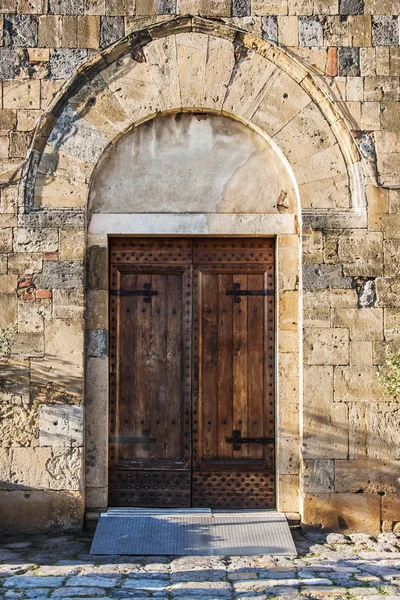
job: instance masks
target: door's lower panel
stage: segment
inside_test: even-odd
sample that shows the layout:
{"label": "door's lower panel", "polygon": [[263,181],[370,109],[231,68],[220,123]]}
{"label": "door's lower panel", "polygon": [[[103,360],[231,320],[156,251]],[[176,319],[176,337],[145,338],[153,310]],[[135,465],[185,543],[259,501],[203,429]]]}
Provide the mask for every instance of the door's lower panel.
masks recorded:
{"label": "door's lower panel", "polygon": [[275,508],[275,476],[273,472],[262,470],[252,472],[248,470],[244,471],[220,470],[212,472],[213,471],[194,471],[192,482],[192,506],[198,508],[205,507],[219,509],[262,509]]}
{"label": "door's lower panel", "polygon": [[165,508],[171,507],[182,508],[190,507],[190,471],[162,471],[150,470],[146,471],[132,470],[117,470],[110,473],[109,487],[110,491],[109,502],[109,506],[121,506]]}

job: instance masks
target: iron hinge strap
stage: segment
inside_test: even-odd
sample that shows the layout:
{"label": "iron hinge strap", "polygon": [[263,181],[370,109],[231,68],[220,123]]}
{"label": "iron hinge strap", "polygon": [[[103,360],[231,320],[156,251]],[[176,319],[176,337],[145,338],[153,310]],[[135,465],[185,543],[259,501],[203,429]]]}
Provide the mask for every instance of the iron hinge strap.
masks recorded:
{"label": "iron hinge strap", "polygon": [[249,297],[256,296],[270,296],[275,294],[275,291],[271,289],[257,290],[242,290],[239,283],[233,283],[233,290],[227,290],[226,295],[234,296],[234,302],[240,302],[241,300],[240,296],[245,296]]}
{"label": "iron hinge strap", "polygon": [[226,437],[226,443],[233,443],[233,450],[240,450],[242,444],[247,443],[270,444],[274,444],[275,441],[274,438],[262,437],[253,437],[255,438],[247,437],[241,437],[241,432],[238,430],[234,430],[232,433],[232,437]]}
{"label": "iron hinge strap", "polygon": [[144,302],[150,302],[152,296],[158,295],[158,292],[154,290],[151,290],[151,284],[146,283],[148,284],[144,284],[144,289],[140,290],[110,290],[110,295],[123,296],[144,296]]}

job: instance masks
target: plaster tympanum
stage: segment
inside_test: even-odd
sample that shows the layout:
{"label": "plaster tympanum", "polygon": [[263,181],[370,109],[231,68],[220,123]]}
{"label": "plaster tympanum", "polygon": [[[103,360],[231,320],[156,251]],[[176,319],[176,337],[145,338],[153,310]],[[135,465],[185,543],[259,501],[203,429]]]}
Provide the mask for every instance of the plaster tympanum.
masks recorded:
{"label": "plaster tympanum", "polygon": [[153,119],[133,129],[108,148],[99,162],[89,197],[89,211],[93,213],[148,213],[153,212],[234,213],[278,213],[277,202],[282,192],[295,200],[295,193],[286,167],[270,143],[256,132],[243,124],[227,117],[209,114],[178,113]]}

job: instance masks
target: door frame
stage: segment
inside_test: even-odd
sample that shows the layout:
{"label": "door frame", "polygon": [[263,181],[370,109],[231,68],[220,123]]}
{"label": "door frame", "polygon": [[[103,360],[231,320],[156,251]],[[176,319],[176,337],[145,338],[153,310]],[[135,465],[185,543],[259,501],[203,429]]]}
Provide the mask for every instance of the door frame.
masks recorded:
{"label": "door frame", "polygon": [[[259,226],[255,235],[252,222],[241,227],[232,227],[232,215],[218,215],[218,228],[205,227],[206,231],[190,231],[186,215],[173,215],[174,224],[173,231],[159,231],[159,221],[153,217],[153,231],[149,232],[149,222],[140,228],[136,220],[135,233],[126,230],[115,232],[115,223],[109,223],[110,233],[104,233],[104,220],[99,228],[91,224],[88,237],[89,268],[92,277],[104,278],[102,289],[91,289],[87,298],[87,309],[90,315],[100,303],[108,315],[108,278],[109,268],[108,253],[110,237],[227,237],[275,237],[275,342],[276,346],[275,377],[276,494],[277,510],[297,515],[301,513],[300,492],[300,459],[301,425],[300,417],[302,388],[300,363],[301,359],[301,280],[300,259],[301,237],[293,215],[283,215],[265,215],[262,231]],[[86,446],[87,450],[86,501],[87,511],[106,510],[108,501],[108,407],[109,403],[108,380],[108,347],[103,356],[87,354],[85,400],[87,405],[86,418]],[[97,261],[90,260],[90,254],[95,254]],[[234,215],[238,223],[243,215]]]}

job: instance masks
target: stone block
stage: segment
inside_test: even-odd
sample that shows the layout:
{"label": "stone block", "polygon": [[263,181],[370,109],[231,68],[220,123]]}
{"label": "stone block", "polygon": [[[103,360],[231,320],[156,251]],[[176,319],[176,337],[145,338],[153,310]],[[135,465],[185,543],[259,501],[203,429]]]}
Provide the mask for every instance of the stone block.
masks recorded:
{"label": "stone block", "polygon": [[378,301],[377,302],[377,306],[388,307],[400,307],[400,277],[389,277],[385,278],[380,278],[376,280],[376,288]]}
{"label": "stone block", "polygon": [[373,342],[364,342],[366,341],[359,342],[355,341],[350,343],[350,365],[363,369],[367,367],[372,367],[373,363]]}
{"label": "stone block", "polygon": [[30,357],[34,357],[43,356],[44,352],[44,342],[43,333],[32,332],[28,333],[18,333],[13,340],[11,344],[11,353],[19,356]]}
{"label": "stone block", "polygon": [[335,461],[328,459],[305,459],[303,465],[303,471],[302,475],[303,479],[303,488],[305,493],[328,493],[334,491],[335,471]]}
{"label": "stone block", "polygon": [[70,228],[84,228],[84,215],[82,211],[66,210],[60,210],[55,209],[51,210],[43,210],[18,216],[18,222],[19,226],[29,228],[38,228],[43,229],[52,228],[56,229],[61,228],[69,229]]}
{"label": "stone block", "polygon": [[89,487],[102,487],[106,485],[107,479],[107,467],[108,455],[107,444],[103,443],[107,436],[107,431],[108,427],[106,418],[99,419],[98,414],[107,415],[108,411],[108,372],[107,361],[103,358],[88,358],[86,365],[86,378],[85,387],[86,415],[85,426],[86,436],[85,440],[86,446],[86,482]]}
{"label": "stone block", "polygon": [[364,94],[364,100],[369,101],[380,101],[384,100],[391,101],[397,101],[400,94],[400,86],[398,77],[369,77],[365,79]]}
{"label": "stone block", "polygon": [[400,495],[389,494],[382,497],[382,520],[392,521],[397,522],[399,521],[400,507]]}
{"label": "stone block", "polygon": [[325,47],[348,47],[350,39],[349,33],[349,29],[347,20],[342,20],[339,16],[333,15],[329,15],[324,18],[324,43]]}
{"label": "stone block", "polygon": [[278,339],[279,348],[279,352],[284,353],[289,353],[298,352],[299,342],[299,331],[280,331]]}
{"label": "stone block", "polygon": [[82,288],[84,279],[84,270],[81,261],[45,261],[43,265],[43,271],[34,277],[34,282],[37,288],[44,289],[73,289],[77,288],[79,290]]}
{"label": "stone block", "polygon": [[380,496],[371,494],[306,494],[304,498],[303,519],[304,524],[326,530],[348,532],[363,532],[370,535],[377,534],[380,530]]}
{"label": "stone block", "polygon": [[87,336],[86,342],[87,352],[88,357],[102,357],[107,355],[107,330],[96,329],[98,330],[87,330],[86,334]]}
{"label": "stone block", "polygon": [[89,250],[88,279],[88,288],[94,290],[107,290],[107,271],[108,267],[107,256],[107,248],[100,246],[91,246]]}
{"label": "stone block", "polygon": [[23,275],[36,273],[41,271],[43,262],[42,255],[41,253],[22,253],[10,253],[8,256],[8,272],[12,274],[16,274]]}
{"label": "stone block", "polygon": [[84,0],[49,0],[49,8],[51,13],[57,15],[57,14],[64,15],[84,15],[85,4]]}
{"label": "stone block", "polygon": [[19,488],[66,490],[78,491],[82,489],[82,479],[83,475],[82,462],[82,448],[73,448],[66,450],[53,450],[49,447],[41,447],[39,448],[17,448],[12,450],[12,460],[11,467],[12,471],[10,484]]}
{"label": "stone block", "polygon": [[[329,126],[319,111],[313,103],[307,103],[304,107],[293,119],[274,136],[275,140],[286,155],[287,159],[292,163],[297,163],[303,159],[315,155],[318,151],[331,148],[335,142],[335,138]],[[298,100],[302,101],[301,94]]]}
{"label": "stone block", "polygon": [[124,36],[124,21],[123,17],[117,16],[101,16],[100,39],[100,46],[103,48],[111,44],[120,38]]}
{"label": "stone block", "polygon": [[93,15],[88,16],[78,17],[77,40],[77,44],[78,48],[92,48],[96,49],[100,47],[100,17]]}
{"label": "stone block", "polygon": [[85,486],[85,499],[86,509],[90,510],[93,509],[99,509],[102,511],[106,510],[108,505],[108,488],[103,486],[101,487],[91,487]]}
{"label": "stone block", "polygon": [[294,331],[298,329],[299,305],[299,295],[297,291],[284,291],[279,293],[279,303],[278,307],[279,315],[279,326],[281,330],[290,330]]}
{"label": "stone block", "polygon": [[303,287],[307,290],[312,290],[336,288],[341,289],[348,289],[352,287],[352,279],[343,275],[343,265],[334,265],[307,264],[303,266]]}
{"label": "stone block", "polygon": [[334,308],[332,312],[332,325],[335,327],[347,327],[350,331],[350,340],[369,341],[375,341],[383,339],[383,310],[379,308],[365,308],[361,309],[343,308]]}
{"label": "stone block", "polygon": [[230,0],[179,0],[178,7],[178,14],[199,14],[206,17],[229,17],[231,14],[231,4]]}
{"label": "stone block", "polygon": [[40,432],[39,433],[39,442],[41,447],[79,447],[83,446],[83,431],[84,427],[83,412],[83,407],[80,405],[61,405],[53,404],[51,405],[41,405],[39,415]]}
{"label": "stone block", "polygon": [[17,278],[13,275],[7,274],[9,275],[0,275],[0,287],[1,293],[6,294],[10,294],[15,293],[17,286]]}
{"label": "stone block", "polygon": [[323,47],[323,27],[318,17],[312,16],[300,16],[299,19],[299,42],[300,46]]}
{"label": "stone block", "polygon": [[305,328],[314,327],[331,327],[331,320],[330,295],[328,290],[318,290],[316,291],[303,291],[303,324]]}
{"label": "stone block", "polygon": [[17,299],[15,294],[0,294],[0,328],[10,325],[14,324],[17,320]]}
{"label": "stone block", "polygon": [[23,132],[10,132],[10,137],[9,158],[25,158],[30,144],[31,139],[30,135]]}
{"label": "stone block", "polygon": [[[400,110],[398,106],[398,102],[383,101],[381,107],[381,120],[382,128],[389,131],[399,131],[400,127],[399,120],[400,114]],[[379,153],[378,156],[379,159]]]}
{"label": "stone block", "polygon": [[381,494],[397,494],[400,490],[399,471],[400,461],[394,460],[373,460],[359,459],[357,460],[339,460],[335,461],[335,492],[344,493],[342,492]]}
{"label": "stone block", "polygon": [[68,79],[73,75],[80,65],[82,65],[87,59],[88,55],[87,50],[83,49],[56,48],[50,50],[50,77],[53,79]]}
{"label": "stone block", "polygon": [[250,16],[251,12],[251,1],[249,0],[233,0],[232,5],[232,16],[235,17],[243,17]]}
{"label": "stone block", "polygon": [[38,407],[26,404],[20,404],[21,400],[25,402],[30,389],[23,387],[15,391],[15,395],[10,388],[11,401],[0,403],[0,436],[2,447],[34,446],[38,446]]}
{"label": "stone block", "polygon": [[[177,11],[176,0],[155,0],[155,9],[157,15],[174,15]],[[246,0],[235,0],[239,3],[240,1],[245,5]],[[241,7],[237,7],[238,11]],[[246,16],[244,15],[237,15],[240,16]],[[247,13],[250,14],[250,11]]]}
{"label": "stone block", "polygon": [[399,40],[398,17],[390,14],[385,15],[376,15],[372,17],[372,46],[396,46],[399,44]]}
{"label": "stone block", "polygon": [[276,44],[278,41],[278,21],[276,16],[263,16],[262,19],[262,37],[272,43]]}
{"label": "stone block", "polygon": [[[273,85],[269,87],[264,97],[251,120],[272,136],[279,132],[310,103],[310,98],[306,93],[302,91],[298,84],[283,71],[275,75]],[[311,120],[313,115],[305,114],[305,119]],[[301,129],[302,121],[298,126],[299,131]]]}
{"label": "stone block", "polygon": [[297,475],[283,474],[279,476],[279,487],[278,510],[288,513],[292,512],[297,513],[299,512],[299,476]]}
{"label": "stone block", "polygon": [[82,528],[84,506],[82,492],[23,490],[1,491],[0,500],[3,510],[0,514],[0,527],[4,533],[42,533],[46,531],[66,531],[71,530],[78,531]]}
{"label": "stone block", "polygon": [[20,71],[20,64],[21,60],[19,52],[14,48],[10,47],[0,47],[0,75],[1,79],[12,79],[17,76]]}
{"label": "stone block", "polygon": [[302,245],[302,251],[303,263],[310,263],[310,264],[323,262],[323,235],[321,231],[316,231],[309,228],[304,228],[303,232]]}
{"label": "stone block", "polygon": [[72,319],[83,318],[84,308],[84,295],[82,291],[72,289],[64,290],[59,290],[55,289],[53,293],[53,319]]}
{"label": "stone block", "polygon": [[352,367],[339,367],[335,368],[334,379],[335,388],[334,393],[335,401],[340,402],[354,402],[358,400],[365,402],[369,402],[378,401],[384,397],[384,393],[380,386],[374,370],[369,367],[350,366]]}
{"label": "stone block", "polygon": [[333,15],[337,15],[339,10],[338,5],[338,0],[314,0],[313,4],[314,8],[314,14]]}
{"label": "stone block", "polygon": [[338,257],[340,262],[344,263],[343,268],[344,275],[362,276],[377,277],[383,274],[383,255],[382,234],[377,232],[368,233],[364,231],[350,231],[339,236],[338,245]]}
{"label": "stone block", "polygon": [[0,378],[0,401],[3,403],[8,403],[18,405],[27,405],[29,402],[29,388],[30,384],[29,373],[29,365],[28,361],[18,360],[8,358],[1,361],[0,366],[1,373]]}
{"label": "stone block", "polygon": [[107,329],[108,323],[108,293],[104,290],[89,290],[87,294],[87,304],[86,327],[90,330],[103,330]]}
{"label": "stone block", "polygon": [[40,81],[32,79],[31,80],[3,81],[3,107],[13,109],[36,109],[40,108]]}
{"label": "stone block", "polygon": [[339,75],[346,77],[351,76],[356,77],[360,76],[360,55],[359,48],[342,47],[338,49],[339,69]]}
{"label": "stone block", "polygon": [[54,148],[59,152],[73,157],[81,161],[89,163],[96,164],[104,149],[108,146],[109,140],[91,124],[80,116],[72,107],[68,105],[59,118],[48,139],[48,143],[50,147]]}
{"label": "stone block", "polygon": [[400,308],[388,308],[384,310],[384,330],[395,330],[400,331]]}
{"label": "stone block", "polygon": [[339,0],[339,15],[362,15],[364,11],[364,0]]}
{"label": "stone block", "polygon": [[[17,121],[17,114],[15,110],[7,109],[0,109],[0,135],[7,135],[11,130],[15,129]],[[0,54],[0,69],[1,67],[1,52]]]}
{"label": "stone block", "polygon": [[3,253],[8,253],[12,251],[12,228],[8,228],[4,229],[0,229],[0,252]]}
{"label": "stone block", "polygon": [[350,406],[349,413],[349,458],[353,459],[358,458],[383,459],[398,460],[398,455],[400,424],[400,417],[397,402],[362,402],[362,394],[360,394]]}
{"label": "stone block", "polygon": [[41,229],[25,228],[15,228],[14,233],[14,252],[26,252],[30,253],[47,252],[53,252],[58,250],[58,231],[55,229],[49,229],[45,230]]}
{"label": "stone block", "polygon": [[287,0],[283,0],[280,2],[277,0],[252,0],[251,6],[253,14],[257,16],[260,15],[262,16],[267,15],[288,15],[288,4]]}
{"label": "stone block", "polygon": [[385,276],[390,277],[394,277],[399,274],[400,270],[400,239],[388,239],[384,241],[384,268]]}
{"label": "stone block", "polygon": [[314,11],[313,0],[289,0],[288,7],[289,15],[311,15],[315,13],[318,14],[318,11]]}
{"label": "stone block", "polygon": [[303,458],[347,458],[348,452],[348,420],[347,407],[343,404],[333,404],[333,366],[304,366],[304,398],[303,421]]}
{"label": "stone block", "polygon": [[17,14],[19,15],[7,15],[4,20],[4,43],[6,46],[23,47],[33,47],[37,46],[37,37],[38,27],[37,18],[31,15]]}
{"label": "stone block", "polygon": [[314,365],[349,365],[349,330],[346,328],[318,328],[314,327],[304,331],[303,343],[304,359],[307,364]]}
{"label": "stone block", "polygon": [[11,451],[7,448],[0,448],[0,485],[2,489],[8,488],[8,483],[10,479],[11,473]]}
{"label": "stone block", "polygon": [[351,46],[356,47],[360,47],[371,46],[372,40],[372,26],[371,17],[367,16],[352,16],[348,18],[349,26],[349,30],[350,42]]}
{"label": "stone block", "polygon": [[299,251],[297,247],[287,246],[279,248],[279,259],[278,282],[278,286],[279,290],[296,290],[298,286],[299,268]]}
{"label": "stone block", "polygon": [[40,333],[44,331],[44,321],[51,319],[51,300],[38,300],[31,302],[27,302],[23,300],[19,302],[18,311],[18,331],[21,333]]}
{"label": "stone block", "polygon": [[278,45],[283,46],[290,47],[297,46],[299,41],[299,22],[298,17],[294,16],[278,16]]}
{"label": "stone block", "polygon": [[73,229],[63,230],[60,230],[60,260],[63,261],[83,260],[85,253],[85,239],[84,232],[80,229]]}

